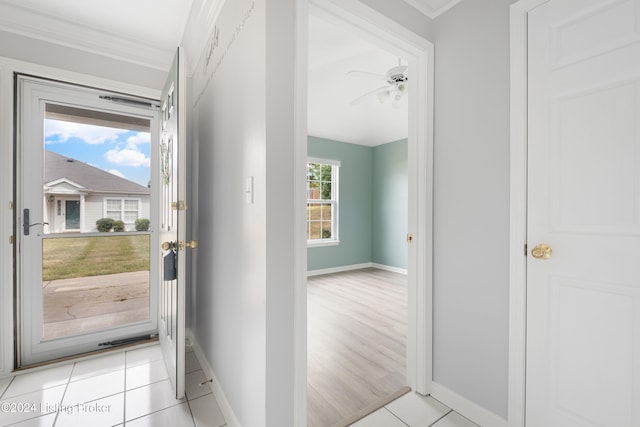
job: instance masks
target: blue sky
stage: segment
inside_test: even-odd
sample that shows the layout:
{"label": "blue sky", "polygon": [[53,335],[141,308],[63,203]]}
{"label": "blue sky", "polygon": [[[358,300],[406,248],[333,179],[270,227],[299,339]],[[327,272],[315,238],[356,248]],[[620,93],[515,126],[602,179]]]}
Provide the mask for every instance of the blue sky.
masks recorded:
{"label": "blue sky", "polygon": [[114,174],[146,186],[150,179],[150,134],[146,132],[141,132],[62,121],[45,119],[45,149],[79,160]]}

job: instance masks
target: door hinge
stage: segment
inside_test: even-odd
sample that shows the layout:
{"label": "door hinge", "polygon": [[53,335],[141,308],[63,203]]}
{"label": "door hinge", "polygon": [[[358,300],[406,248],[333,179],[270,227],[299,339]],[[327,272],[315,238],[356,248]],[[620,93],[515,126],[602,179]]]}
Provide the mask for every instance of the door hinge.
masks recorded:
{"label": "door hinge", "polygon": [[413,241],[413,235],[410,233],[408,233],[406,237],[407,244],[408,243],[412,243]]}
{"label": "door hinge", "polygon": [[14,236],[12,235],[10,236],[9,237],[9,244],[12,245],[13,245],[14,241]]}
{"label": "door hinge", "polygon": [[13,201],[9,201],[9,209],[12,210],[13,210]]}
{"label": "door hinge", "polygon": [[528,247],[526,243],[524,245],[524,256],[527,256],[528,252]]}

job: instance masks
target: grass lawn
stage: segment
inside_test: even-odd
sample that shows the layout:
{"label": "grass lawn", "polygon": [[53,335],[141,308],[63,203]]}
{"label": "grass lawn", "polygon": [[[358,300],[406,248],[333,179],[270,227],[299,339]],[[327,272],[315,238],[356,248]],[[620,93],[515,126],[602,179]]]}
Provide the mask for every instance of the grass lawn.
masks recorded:
{"label": "grass lawn", "polygon": [[149,259],[149,235],[136,235],[132,236],[61,238],[49,238],[43,239],[43,281],[48,281],[60,279],[84,277],[128,272],[149,270],[150,266]]}

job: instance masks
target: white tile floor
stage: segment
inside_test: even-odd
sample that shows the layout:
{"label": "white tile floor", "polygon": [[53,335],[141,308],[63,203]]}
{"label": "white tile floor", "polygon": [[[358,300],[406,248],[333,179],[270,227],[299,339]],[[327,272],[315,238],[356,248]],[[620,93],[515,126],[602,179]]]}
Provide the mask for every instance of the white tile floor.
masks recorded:
{"label": "white tile floor", "polygon": [[412,392],[409,392],[396,400],[352,425],[354,427],[466,427],[480,427],[450,409],[438,401],[430,397],[424,397]]}
{"label": "white tile floor", "polygon": [[226,424],[208,382],[202,386],[198,385],[206,379],[195,355],[189,348],[186,356],[186,399],[176,400],[167,376],[159,346],[155,345],[78,362],[0,379],[0,426],[41,427],[113,427],[133,426],[140,427],[220,427]]}
{"label": "white tile floor", "polygon": [[[226,423],[208,383],[199,386],[206,378],[194,353],[187,346],[186,363],[186,399],[176,400],[167,376],[159,346],[153,346],[107,355],[97,358],[0,379],[0,426],[33,427],[200,427],[224,427]],[[479,427],[431,397],[423,397],[413,393],[408,393],[354,424],[355,427]]]}

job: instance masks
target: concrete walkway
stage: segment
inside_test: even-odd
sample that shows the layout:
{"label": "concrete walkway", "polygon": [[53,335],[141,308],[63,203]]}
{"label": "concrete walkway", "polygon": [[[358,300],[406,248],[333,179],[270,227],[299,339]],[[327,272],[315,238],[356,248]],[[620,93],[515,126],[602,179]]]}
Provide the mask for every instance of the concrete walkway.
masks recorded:
{"label": "concrete walkway", "polygon": [[44,338],[52,338],[76,334],[88,331],[107,328],[145,320],[149,318],[149,271],[144,271],[78,278],[55,280],[43,283],[44,327]]}

